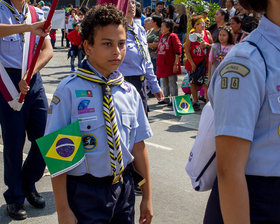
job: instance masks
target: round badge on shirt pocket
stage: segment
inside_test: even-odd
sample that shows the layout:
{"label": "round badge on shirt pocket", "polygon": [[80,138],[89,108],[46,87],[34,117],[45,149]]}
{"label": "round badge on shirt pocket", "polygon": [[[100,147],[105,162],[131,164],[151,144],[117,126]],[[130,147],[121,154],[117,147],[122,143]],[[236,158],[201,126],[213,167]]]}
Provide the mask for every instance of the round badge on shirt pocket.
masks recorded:
{"label": "round badge on shirt pocket", "polygon": [[90,134],[85,134],[83,135],[82,136],[82,140],[84,148],[87,151],[92,151],[96,148],[98,143],[97,139],[94,135]]}

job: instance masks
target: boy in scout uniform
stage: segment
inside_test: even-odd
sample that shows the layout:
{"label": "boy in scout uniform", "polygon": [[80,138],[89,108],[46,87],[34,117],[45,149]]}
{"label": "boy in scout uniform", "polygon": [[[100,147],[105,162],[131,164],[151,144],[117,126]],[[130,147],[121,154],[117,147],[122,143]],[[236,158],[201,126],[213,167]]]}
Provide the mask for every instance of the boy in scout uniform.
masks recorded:
{"label": "boy in scout uniform", "polygon": [[77,72],[65,79],[59,84],[50,107],[45,135],[79,120],[85,154],[85,160],[78,166],[67,173],[53,178],[52,182],[59,223],[107,223],[130,224],[134,223],[134,208],[135,198],[133,184],[133,179],[131,175],[132,163],[137,171],[145,178],[146,183],[142,185],[143,196],[140,208],[140,223],[150,223],[153,215],[151,197],[151,191],[148,158],[144,140],[153,136],[139,95],[135,87],[125,81],[121,73],[117,71],[125,55],[126,49],[126,38],[127,24],[122,12],[111,5],[103,5],[92,8],[87,14],[82,24],[83,47],[87,58]]}

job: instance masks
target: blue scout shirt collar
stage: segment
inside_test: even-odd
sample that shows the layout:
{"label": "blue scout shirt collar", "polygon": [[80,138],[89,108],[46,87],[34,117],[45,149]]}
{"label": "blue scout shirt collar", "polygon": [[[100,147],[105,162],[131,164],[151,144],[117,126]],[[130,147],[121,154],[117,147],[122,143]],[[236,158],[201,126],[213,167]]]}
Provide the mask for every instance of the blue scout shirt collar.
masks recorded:
{"label": "blue scout shirt collar", "polygon": [[263,35],[265,39],[275,46],[279,51],[280,49],[280,38],[279,40],[280,34],[280,26],[279,26],[275,24],[267,18],[268,17],[263,16],[259,24],[258,28],[257,28],[259,32]]}
{"label": "blue scout shirt collar", "polygon": [[108,79],[105,77],[100,73],[90,64],[88,60],[84,60],[81,66],[81,68],[92,71],[93,72],[98,76],[103,79],[103,80],[107,82],[109,80],[115,79],[118,75],[119,77],[119,71],[115,71],[111,73]]}
{"label": "blue scout shirt collar", "polygon": [[12,1],[3,0],[5,1],[12,6],[15,11],[15,12],[17,16],[21,16],[21,18],[22,16],[21,21],[27,12],[28,14],[28,6],[26,9],[26,3],[27,5],[26,0],[24,6],[22,13],[19,13],[18,10],[17,10],[12,2]]}

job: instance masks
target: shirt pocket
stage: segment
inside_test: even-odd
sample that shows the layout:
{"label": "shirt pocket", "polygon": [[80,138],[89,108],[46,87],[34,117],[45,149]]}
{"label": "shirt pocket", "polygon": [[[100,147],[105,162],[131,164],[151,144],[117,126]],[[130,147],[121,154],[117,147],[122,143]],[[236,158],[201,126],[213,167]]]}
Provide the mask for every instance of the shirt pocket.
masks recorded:
{"label": "shirt pocket", "polygon": [[276,93],[268,95],[268,98],[271,110],[273,114],[277,114],[280,115],[280,93]]}
{"label": "shirt pocket", "polygon": [[122,117],[122,122],[124,134],[125,135],[121,137],[124,139],[124,143],[127,144],[127,145],[129,149],[132,147],[129,147],[134,145],[134,141],[136,136],[136,130],[139,125],[136,115],[132,113],[122,113],[121,119]]}
{"label": "shirt pocket", "polygon": [[20,40],[21,42],[20,34],[14,34],[12,35],[3,37],[2,46],[3,52],[10,52],[19,51],[20,49]]}
{"label": "shirt pocket", "polygon": [[101,150],[105,148],[106,140],[106,132],[104,126],[105,126],[105,122],[103,118],[99,120],[97,116],[90,116],[92,117],[87,117],[79,118],[79,122],[82,138],[84,149],[87,152],[94,151],[92,150],[97,151]]}

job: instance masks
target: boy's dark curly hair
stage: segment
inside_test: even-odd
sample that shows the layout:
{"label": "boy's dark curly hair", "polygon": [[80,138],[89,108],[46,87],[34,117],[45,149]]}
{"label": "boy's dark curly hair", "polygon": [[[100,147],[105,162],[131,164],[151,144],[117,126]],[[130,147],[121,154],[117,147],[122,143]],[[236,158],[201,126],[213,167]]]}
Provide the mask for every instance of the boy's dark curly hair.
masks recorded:
{"label": "boy's dark curly hair", "polygon": [[95,34],[98,28],[103,27],[109,25],[123,25],[126,31],[127,31],[127,22],[124,15],[122,11],[118,10],[116,7],[111,4],[107,4],[109,5],[98,5],[93,7],[87,12],[85,17],[81,25],[82,35],[83,41],[87,40],[90,45],[94,45],[94,40]]}
{"label": "boy's dark curly hair", "polygon": [[243,7],[248,10],[253,10],[257,12],[266,12],[268,2],[266,1],[268,0],[239,0],[239,2],[241,5]]}

